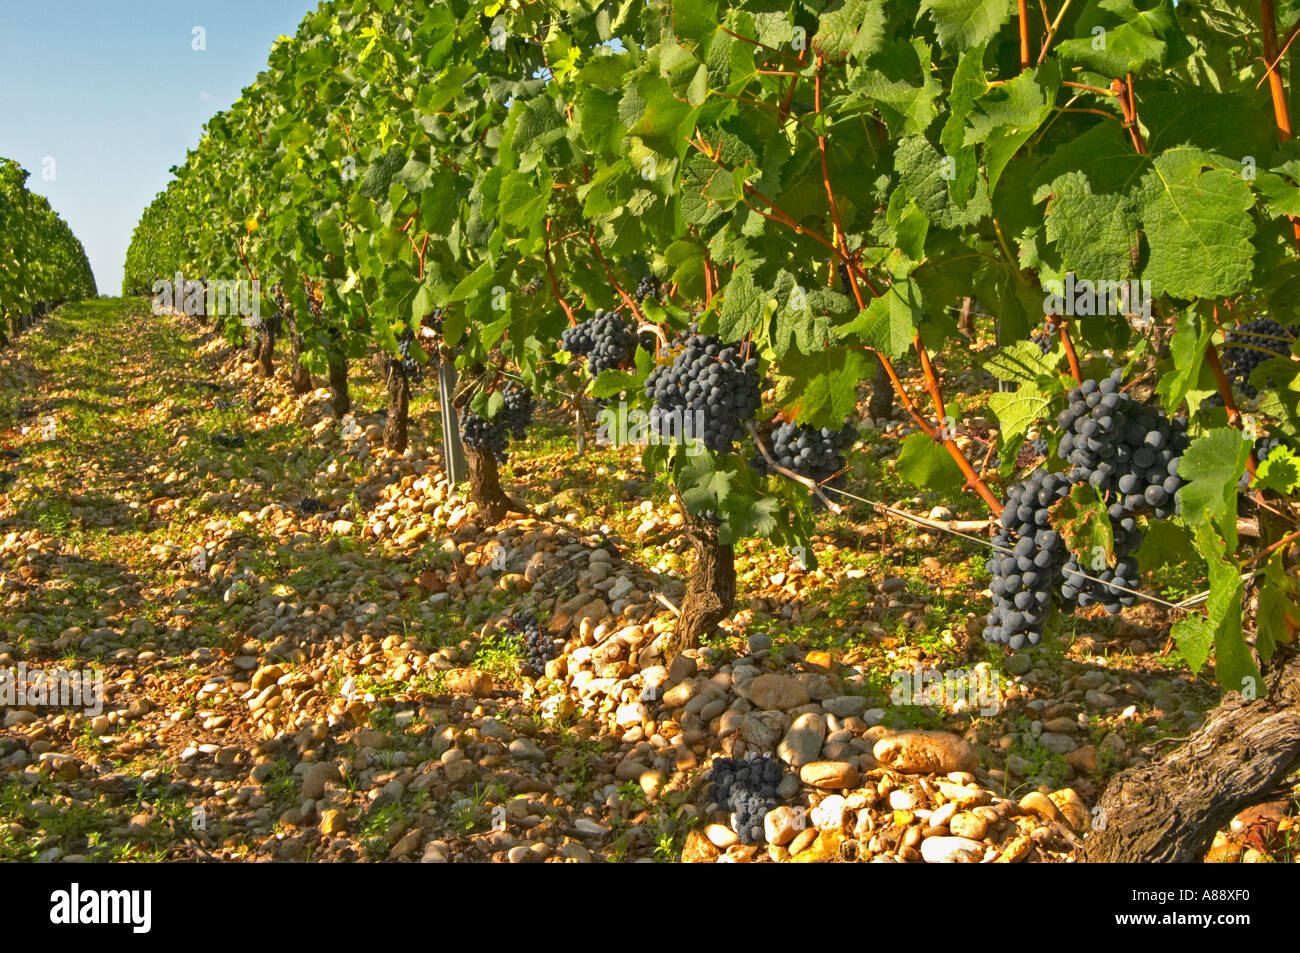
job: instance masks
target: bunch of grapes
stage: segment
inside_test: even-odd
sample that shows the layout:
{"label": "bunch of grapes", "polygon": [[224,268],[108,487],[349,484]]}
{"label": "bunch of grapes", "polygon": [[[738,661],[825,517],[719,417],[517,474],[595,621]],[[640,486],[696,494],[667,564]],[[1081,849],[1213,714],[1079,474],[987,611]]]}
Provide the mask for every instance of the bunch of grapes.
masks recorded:
{"label": "bunch of grapes", "polygon": [[503,390],[504,406],[498,417],[500,424],[517,439],[522,439],[525,435],[527,427],[531,424],[534,408],[534,396],[530,388],[510,381]]}
{"label": "bunch of grapes", "polygon": [[555,641],[548,635],[542,632],[540,625],[533,612],[521,610],[510,615],[505,623],[506,631],[520,639],[520,646],[525,656],[525,670],[538,675],[545,670],[546,662],[556,657],[557,653]]}
{"label": "bunch of grapes", "polygon": [[529,296],[533,296],[543,287],[543,280],[539,276],[533,278],[519,289],[522,295]]}
{"label": "bunch of grapes", "polygon": [[437,334],[441,336],[443,332],[444,320],[444,310],[440,307],[436,307],[422,317],[422,325],[431,329]]}
{"label": "bunch of grapes", "polygon": [[[845,483],[844,471],[847,465],[844,454],[857,440],[857,430],[850,424],[846,424],[840,429],[818,428],[783,421],[771,434],[771,455],[778,465],[831,487],[842,487]],[[766,459],[759,453],[750,460],[750,466],[763,475],[767,475],[770,470]],[[814,496],[814,507],[825,507],[820,499]]]}
{"label": "bunch of grapes", "polygon": [[784,765],[770,755],[747,759],[715,758],[712,765],[709,799],[730,811],[732,829],[745,844],[760,843],[764,838],[763,818],[779,803],[777,792],[785,773]]}
{"label": "bunch of grapes", "polygon": [[1287,356],[1290,352],[1291,343],[1296,337],[1296,327],[1285,327],[1276,321],[1268,318],[1260,318],[1241,325],[1225,333],[1224,364],[1229,376],[1247,397],[1255,398],[1259,391],[1249,381],[1251,373],[1264,362],[1273,358]]}
{"label": "bunch of grapes", "polygon": [[423,365],[411,355],[411,347],[414,341],[414,334],[408,327],[398,338],[398,349],[402,368],[408,380],[414,383],[419,383],[422,379]]}
{"label": "bunch of grapes", "polygon": [[1011,487],[993,543],[999,550],[985,565],[993,577],[990,587],[995,606],[987,616],[984,637],[987,641],[1008,644],[1013,650],[1038,643],[1052,604],[1051,593],[1069,554],[1063,538],[1050,527],[1050,505],[1069,494],[1070,484],[1062,475],[1038,469],[1023,481]]}
{"label": "bunch of grapes", "polygon": [[716,336],[693,334],[669,364],[657,366],[646,381],[645,394],[655,401],[650,416],[650,427],[656,435],[672,440],[685,436],[701,437],[708,450],[726,452],[744,435],[744,422],[751,419],[760,405],[760,382],[757,358],[743,358],[739,345],[722,343]]}
{"label": "bunch of grapes", "polygon": [[564,331],[561,338],[561,346],[569,353],[587,358],[590,372],[593,378],[605,370],[618,368],[631,357],[635,343],[635,337],[629,325],[617,313],[598,310],[592,318]]}
{"label": "bunch of grapes", "polygon": [[[1111,615],[1136,602],[1134,591],[1140,583],[1140,569],[1132,555],[1143,539],[1136,519],[1148,513],[1163,519],[1175,512],[1177,493],[1183,482],[1178,475],[1179,458],[1189,444],[1186,419],[1171,419],[1121,392],[1122,370],[1099,382],[1090,379],[1068,394],[1069,405],[1057,419],[1064,433],[1057,451],[1073,466],[1066,474],[1053,474],[1040,469],[1011,489],[995,541],[1000,553],[988,561],[995,604],[984,633],[986,640],[1006,643],[1013,649],[1038,643],[1050,607],[1052,590],[1060,580],[1061,597],[1082,607],[1100,603]],[[1050,525],[1050,506],[1082,481],[1091,484],[1106,503],[1113,532],[1115,563],[1107,566],[1102,553],[1084,569]]]}
{"label": "bunch of grapes", "polygon": [[1039,347],[1041,353],[1045,355],[1049,353],[1055,348],[1058,328],[1055,322],[1049,317],[1042,328],[1033,332],[1029,339]]}
{"label": "bunch of grapes", "polygon": [[507,430],[500,420],[487,420],[471,410],[465,413],[461,428],[462,441],[468,449],[481,456],[491,453],[498,461],[504,463],[507,458],[506,449],[508,445],[509,435]]}
{"label": "bunch of grapes", "polygon": [[656,277],[652,275],[640,279],[636,288],[634,296],[637,301],[642,301],[647,298],[659,300],[662,288],[660,280]]}
{"label": "bunch of grapes", "polygon": [[299,505],[299,511],[305,515],[311,515],[328,512],[329,508],[325,503],[313,497],[304,497]]}

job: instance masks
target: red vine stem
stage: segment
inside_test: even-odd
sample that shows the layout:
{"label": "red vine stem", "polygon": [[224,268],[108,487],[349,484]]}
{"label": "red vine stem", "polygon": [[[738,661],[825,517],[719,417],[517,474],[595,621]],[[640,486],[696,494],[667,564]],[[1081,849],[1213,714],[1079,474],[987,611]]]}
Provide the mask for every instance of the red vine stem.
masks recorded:
{"label": "red vine stem", "polygon": [[[946,424],[946,410],[941,390],[927,351],[918,332],[914,336],[912,344],[919,358],[927,389],[934,404],[939,427],[938,433],[913,406],[890,360],[883,353],[875,352],[904,404],[923,431],[935,442],[942,443],[962,471],[969,485],[983,498],[993,512],[1000,515],[1003,507],[973,468],[948,432]],[[866,308],[858,283],[858,269],[849,252],[847,239],[830,179],[825,136],[819,133],[818,139],[822,176],[835,229],[838,246],[831,249],[846,263],[854,296],[860,309]],[[821,114],[822,57],[818,56],[815,65],[814,112]],[[873,294],[879,298],[880,293],[872,287]]]}
{"label": "red vine stem", "polygon": [[587,235],[588,241],[597,259],[600,263],[610,283],[628,307],[638,324],[643,324],[647,322],[634,301],[621,286],[616,279],[597,243],[592,228]]}
{"label": "red vine stem", "polygon": [[1059,337],[1065,349],[1071,373],[1077,383],[1082,384],[1081,371],[1076,351],[1068,331],[1068,322],[1058,316],[1054,320],[1058,322],[1058,331]]}
{"label": "red vine stem", "polygon": [[1030,64],[1029,17],[1027,0],[1018,0],[1018,12],[1020,47],[1020,63],[1022,70],[1028,68]]}
{"label": "red vine stem", "polygon": [[[1276,21],[1272,0],[1261,0],[1261,13],[1262,41],[1266,62],[1270,64],[1266,73],[1280,141],[1284,144],[1293,137],[1285,88],[1277,66],[1285,51],[1279,53],[1277,48]],[[1293,232],[1298,251],[1300,249],[1300,218],[1291,217]],[[1300,24],[1298,22],[1287,41],[1287,47],[1291,43]]]}
{"label": "red vine stem", "polygon": [[554,270],[550,251],[551,245],[549,236],[551,229],[552,220],[548,218],[545,225],[547,236],[544,242],[544,261],[549,280],[554,294],[567,316],[571,326],[576,326],[578,323],[574,313],[560,291]]}

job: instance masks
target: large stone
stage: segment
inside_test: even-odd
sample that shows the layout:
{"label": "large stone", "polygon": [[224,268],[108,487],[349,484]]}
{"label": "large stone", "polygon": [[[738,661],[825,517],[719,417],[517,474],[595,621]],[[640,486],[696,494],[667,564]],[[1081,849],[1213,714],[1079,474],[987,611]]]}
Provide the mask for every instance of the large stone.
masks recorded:
{"label": "large stone", "polygon": [[787,727],[787,719],[782,713],[774,711],[746,712],[742,717],[740,728],[741,737],[748,743],[763,751],[769,751],[777,745]]}
{"label": "large stone", "polygon": [[492,676],[488,673],[472,669],[453,669],[445,673],[445,685],[449,692],[460,694],[467,694],[476,697],[485,697],[493,691],[493,683]]}
{"label": "large stone", "polygon": [[847,695],[828,699],[822,702],[822,706],[825,711],[840,718],[845,718],[860,714],[866,710],[867,702],[866,697],[855,695]]}
{"label": "large stone", "polygon": [[818,759],[826,733],[826,721],[824,716],[818,713],[806,712],[796,718],[778,748],[778,755],[795,769]]}
{"label": "large stone", "polygon": [[1063,755],[1073,751],[1077,746],[1077,742],[1069,735],[1047,731],[1043,731],[1038,738],[1038,743],[1052,753]]}
{"label": "large stone", "polygon": [[981,860],[984,853],[984,845],[979,841],[959,836],[936,836],[927,838],[921,842],[921,853],[923,860],[927,863],[973,863]]}
{"label": "large stone", "polygon": [[935,774],[946,774],[957,771],[974,771],[978,766],[978,753],[972,745],[952,733],[941,731],[906,731],[878,740],[873,749],[873,755],[882,764],[904,773]]}
{"label": "large stone", "polygon": [[803,765],[799,771],[799,777],[806,784],[823,789],[846,789],[856,787],[860,779],[860,774],[856,766],[848,763],[835,761],[818,761]]}
{"label": "large stone", "polygon": [[789,844],[807,825],[805,814],[785,805],[781,805],[766,814],[764,818],[764,824],[765,836],[768,843],[783,846]]}
{"label": "large stone", "polygon": [[323,796],[327,782],[342,783],[341,773],[336,765],[330,762],[319,762],[309,766],[303,776],[301,793],[305,799],[316,800]]}
{"label": "large stone", "polygon": [[1027,813],[1035,815],[1049,821],[1060,821],[1064,819],[1057,805],[1047,796],[1037,791],[1033,791],[1023,797],[1019,803],[1020,808]]}
{"label": "large stone", "polygon": [[748,691],[750,700],[757,708],[787,710],[809,703],[810,697],[808,689],[797,680],[773,673],[756,676],[749,684]]}
{"label": "large stone", "polygon": [[1077,833],[1083,833],[1090,825],[1091,813],[1078,794],[1072,788],[1065,788],[1048,794],[1049,800],[1055,805],[1069,826]]}
{"label": "large stone", "polygon": [[714,846],[721,850],[725,850],[741,841],[739,836],[724,825],[714,823],[708,826],[705,831],[705,835]]}
{"label": "large stone", "polygon": [[702,831],[694,830],[689,833],[683,848],[681,856],[681,863],[715,863],[721,852],[709,841]]}

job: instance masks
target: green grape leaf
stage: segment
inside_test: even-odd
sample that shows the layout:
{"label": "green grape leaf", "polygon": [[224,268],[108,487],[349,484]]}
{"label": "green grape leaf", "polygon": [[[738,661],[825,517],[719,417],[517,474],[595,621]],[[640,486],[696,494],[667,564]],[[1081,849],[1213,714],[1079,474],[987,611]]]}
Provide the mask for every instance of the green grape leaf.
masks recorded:
{"label": "green grape leaf", "polygon": [[1061,355],[1051,353],[1044,355],[1034,341],[1020,340],[998,349],[984,364],[984,369],[1000,380],[1023,384],[1035,384],[1041,379],[1053,376]]}
{"label": "green grape leaf", "polygon": [[1134,195],[1141,209],[1139,215],[1151,253],[1142,277],[1152,282],[1154,294],[1185,298],[1210,298],[1234,296],[1247,290],[1252,271],[1254,225],[1249,214],[1255,200],[1248,185],[1234,172],[1214,167],[1216,160],[1206,152],[1187,148],[1174,148],[1156,156]]}
{"label": "green grape leaf", "polygon": [[1052,400],[1031,384],[1025,384],[1015,391],[989,394],[988,405],[998,419],[1003,443],[1023,434],[1035,423],[1049,414]]}
{"label": "green grape leaf", "polygon": [[994,37],[1011,16],[1014,8],[1013,4],[999,0],[922,0],[921,13],[928,13],[935,26],[938,37],[945,49],[964,50],[986,43]]}
{"label": "green grape leaf", "polygon": [[1278,446],[1271,451],[1266,459],[1258,465],[1255,479],[1251,489],[1288,496],[1300,488],[1300,458],[1288,447]]}
{"label": "green grape leaf", "polygon": [[1214,627],[1200,614],[1191,614],[1175,621],[1170,630],[1170,634],[1192,673],[1197,674],[1208,659],[1215,635]]}
{"label": "green grape leaf", "polygon": [[899,476],[916,487],[941,492],[959,489],[965,481],[964,476],[946,448],[921,432],[916,432],[903,439],[897,462],[897,471]]}
{"label": "green grape leaf", "polygon": [[1250,444],[1235,428],[1218,428],[1197,437],[1183,454],[1179,463],[1178,474],[1186,483],[1179,492],[1182,519],[1194,525],[1215,521],[1225,528],[1230,524],[1234,544],[1238,481],[1245,467],[1250,451]]}

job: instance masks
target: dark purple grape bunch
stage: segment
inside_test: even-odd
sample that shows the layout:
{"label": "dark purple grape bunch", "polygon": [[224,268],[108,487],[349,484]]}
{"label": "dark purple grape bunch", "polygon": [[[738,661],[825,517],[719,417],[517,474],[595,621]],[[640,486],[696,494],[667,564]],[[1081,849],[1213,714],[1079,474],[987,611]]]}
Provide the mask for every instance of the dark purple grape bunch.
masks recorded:
{"label": "dark purple grape bunch", "polygon": [[523,439],[532,421],[535,402],[533,392],[526,386],[513,382],[508,382],[502,391],[504,404],[498,416],[501,425],[516,439]]}
{"label": "dark purple grape bunch", "polygon": [[1042,354],[1046,355],[1055,349],[1059,327],[1050,315],[1041,328],[1032,332],[1029,340],[1038,346]]}
{"label": "dark purple grape bunch", "polygon": [[650,414],[650,428],[659,437],[674,440],[689,437],[701,440],[710,451],[727,453],[744,435],[746,422],[752,419],[761,402],[758,359],[743,357],[739,344],[724,344],[717,336],[696,334],[689,337],[670,362],[656,367],[646,381],[645,394],[655,402]]}
{"label": "dark purple grape bunch", "polygon": [[[847,466],[845,454],[857,440],[857,429],[847,423],[837,430],[783,422],[773,430],[770,440],[772,460],[780,466],[829,487],[840,489],[846,484],[845,470]],[[751,458],[750,465],[762,476],[772,472],[766,458],[760,453]],[[813,508],[823,509],[826,505],[813,494]]]}
{"label": "dark purple grape bunch", "polygon": [[1225,345],[1222,356],[1227,375],[1248,399],[1258,397],[1258,389],[1250,383],[1250,377],[1254,370],[1270,359],[1288,356],[1297,333],[1297,326],[1287,327],[1270,318],[1261,318],[1243,324],[1225,333]]}
{"label": "dark purple grape bunch", "polygon": [[653,275],[649,275],[640,279],[635,290],[634,297],[638,302],[643,301],[647,298],[659,300],[662,292],[662,287],[660,279]]}
{"label": "dark purple grape bunch", "polygon": [[604,371],[621,367],[631,358],[635,347],[636,337],[630,325],[617,313],[598,310],[593,317],[575,326],[565,329],[561,337],[561,347],[573,355],[586,358],[591,376],[595,378]]}
{"label": "dark purple grape bunch", "polygon": [[731,828],[744,844],[755,844],[764,841],[764,816],[780,803],[778,791],[786,772],[784,764],[772,756],[765,755],[746,759],[715,757],[710,770],[711,782],[708,795],[710,801],[729,813]]}
{"label": "dark purple grape bunch", "polygon": [[407,379],[414,384],[422,381],[423,365],[412,352],[412,346],[415,340],[414,332],[407,327],[397,339],[397,345],[400,365]]}
{"label": "dark purple grape bunch", "polygon": [[510,435],[500,420],[488,420],[471,410],[464,414],[461,427],[461,437],[465,447],[480,456],[492,455],[498,462],[503,463],[507,460],[507,449]]}
{"label": "dark purple grape bunch", "polygon": [[505,631],[517,639],[524,658],[524,669],[527,674],[538,675],[544,672],[546,663],[558,656],[556,641],[548,634],[543,632],[535,615],[532,611],[520,610],[510,615],[505,622]]}

